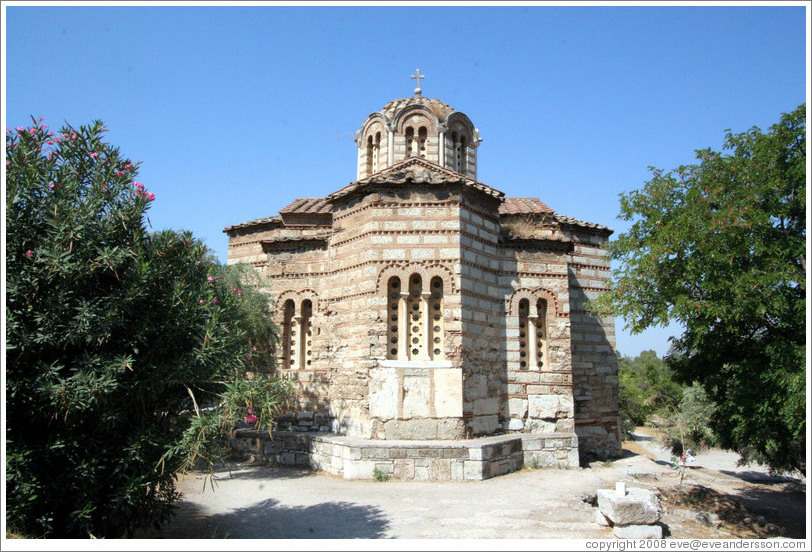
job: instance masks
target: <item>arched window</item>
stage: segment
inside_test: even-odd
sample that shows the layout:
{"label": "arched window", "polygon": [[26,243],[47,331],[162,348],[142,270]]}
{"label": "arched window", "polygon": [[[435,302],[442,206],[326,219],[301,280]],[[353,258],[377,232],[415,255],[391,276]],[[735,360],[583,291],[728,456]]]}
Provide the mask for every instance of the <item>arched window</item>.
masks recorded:
{"label": "arched window", "polygon": [[415,155],[415,143],[414,127],[407,127],[405,137],[406,135],[406,157],[410,157]]}
{"label": "arched window", "polygon": [[289,299],[284,303],[283,312],[282,337],[282,354],[283,352],[282,364],[284,369],[296,368],[295,363],[295,328],[296,323],[294,319],[295,311],[295,305],[293,300]]}
{"label": "arched window", "polygon": [[387,283],[387,359],[422,361],[439,360],[444,358],[443,309],[443,280],[439,277],[432,278],[429,286],[425,290],[422,277],[418,274],[413,274],[402,282],[398,276],[390,277]]}
{"label": "arched window", "polygon": [[459,162],[459,167],[458,172],[463,173],[467,172],[467,140],[465,135],[462,135],[460,138],[458,158]]}
{"label": "arched window", "polygon": [[367,141],[366,154],[366,167],[367,175],[371,174],[376,171],[374,171],[374,144],[373,137],[369,136]]}
{"label": "arched window", "polygon": [[430,288],[430,297],[428,302],[429,310],[429,319],[430,321],[428,334],[429,338],[429,346],[432,360],[440,360],[444,358],[443,308],[443,283],[441,277],[435,277],[431,279]]}
{"label": "arched window", "polygon": [[381,139],[381,133],[377,132],[373,143],[372,158],[372,173],[377,173],[380,168],[380,161]]}
{"label": "arched window", "polygon": [[537,303],[537,311],[538,317],[536,321],[537,358],[536,356],[538,369],[546,369],[547,365],[547,340],[547,326],[546,322],[547,316],[547,302],[541,298]]}
{"label": "arched window", "polygon": [[387,287],[387,292],[388,296],[387,303],[387,323],[388,327],[387,334],[387,358],[391,359],[395,359],[399,358],[402,345],[400,325],[399,306],[401,298],[401,286],[399,277],[391,277],[388,282]]}
{"label": "arched window", "polygon": [[419,128],[419,138],[418,142],[419,152],[419,157],[424,158],[426,157],[427,127],[423,126]]}
{"label": "arched window", "polygon": [[425,347],[423,319],[422,279],[419,275],[415,274],[409,278],[409,293],[407,301],[408,323],[407,321],[408,335],[409,360],[420,360],[424,355]]}
{"label": "arched window", "polygon": [[529,301],[526,299],[521,299],[519,303],[519,342],[520,346],[519,350],[520,358],[520,368],[525,371],[528,367],[528,329]]}
{"label": "arched window", "polygon": [[459,137],[457,132],[452,132],[451,137],[451,154],[450,156],[451,164],[450,168],[455,171],[458,170],[458,155],[459,151],[458,149]]}
{"label": "arched window", "polygon": [[309,300],[304,300],[301,305],[300,330],[300,338],[299,359],[300,357],[299,368],[305,368],[311,366],[312,362],[312,302]]}

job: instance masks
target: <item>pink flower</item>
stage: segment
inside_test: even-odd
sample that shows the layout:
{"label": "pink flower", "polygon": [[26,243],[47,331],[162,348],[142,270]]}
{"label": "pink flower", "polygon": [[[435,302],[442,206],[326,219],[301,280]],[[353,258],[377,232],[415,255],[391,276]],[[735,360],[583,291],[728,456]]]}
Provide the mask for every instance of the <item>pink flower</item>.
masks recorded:
{"label": "pink flower", "polygon": [[139,191],[144,189],[144,185],[137,181],[133,181],[133,186],[137,188]]}
{"label": "pink flower", "polygon": [[249,416],[245,417],[244,420],[247,423],[254,423],[258,417],[253,413],[252,409],[248,409]]}
{"label": "pink flower", "polygon": [[34,127],[28,130],[29,134],[32,136],[36,134],[36,127]]}
{"label": "pink flower", "polygon": [[103,183],[102,185],[102,189],[105,190],[107,189],[107,187],[106,183]]}
{"label": "pink flower", "polygon": [[21,126],[17,128],[18,133],[19,132],[23,132],[24,131],[24,127]]}
{"label": "pink flower", "polygon": [[40,122],[42,122],[44,120],[43,117],[41,117],[37,120]]}
{"label": "pink flower", "polygon": [[6,160],[6,166],[10,165],[10,161],[8,160]]}
{"label": "pink flower", "polygon": [[207,281],[211,282],[212,280],[213,282],[213,278],[212,276],[208,276],[207,279]]}
{"label": "pink flower", "polygon": [[213,298],[212,302],[216,304],[217,302],[218,304],[218,302],[217,298]]}
{"label": "pink flower", "polygon": [[46,144],[47,143],[49,145],[53,145],[54,143],[54,141],[52,140],[47,140]]}
{"label": "pink flower", "polygon": [[238,290],[237,292],[238,296],[241,296],[242,294],[242,290]]}
{"label": "pink flower", "polygon": [[55,187],[54,183],[50,183],[49,185],[49,189],[53,189]]}
{"label": "pink flower", "polygon": [[151,192],[148,192],[146,196],[147,201],[153,201],[155,198],[155,194]]}
{"label": "pink flower", "polygon": [[125,170],[126,169],[130,169],[132,165],[128,163],[124,165]]}
{"label": "pink flower", "polygon": [[99,154],[96,152],[94,152],[90,154],[90,157],[91,159],[96,158]]}
{"label": "pink flower", "polygon": [[25,254],[26,254],[26,256],[30,258],[33,257],[34,254],[33,251],[29,250],[27,250]]}
{"label": "pink flower", "polygon": [[72,132],[71,135],[71,139],[75,139],[77,138],[77,134],[74,132]]}
{"label": "pink flower", "polygon": [[199,301],[200,304],[203,304],[204,302],[203,298],[202,300],[201,298]]}
{"label": "pink flower", "polygon": [[119,170],[120,171],[116,171],[116,175],[124,175],[126,174],[125,171]]}

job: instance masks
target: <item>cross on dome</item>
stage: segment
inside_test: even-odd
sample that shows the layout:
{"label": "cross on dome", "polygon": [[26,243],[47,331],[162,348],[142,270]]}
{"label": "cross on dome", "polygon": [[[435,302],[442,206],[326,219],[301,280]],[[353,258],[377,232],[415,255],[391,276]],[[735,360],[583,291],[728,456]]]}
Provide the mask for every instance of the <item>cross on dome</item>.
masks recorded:
{"label": "cross on dome", "polygon": [[414,92],[416,96],[420,96],[422,92],[420,86],[420,80],[421,78],[425,78],[425,75],[421,75],[419,69],[416,69],[415,73],[417,74],[411,76],[412,79],[416,79],[417,86]]}

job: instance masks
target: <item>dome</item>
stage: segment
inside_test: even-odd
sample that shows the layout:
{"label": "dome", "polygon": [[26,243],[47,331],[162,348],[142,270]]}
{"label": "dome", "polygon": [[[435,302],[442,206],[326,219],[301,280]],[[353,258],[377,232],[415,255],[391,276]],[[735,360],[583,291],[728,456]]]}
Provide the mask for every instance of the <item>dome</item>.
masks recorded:
{"label": "dome", "polygon": [[423,97],[418,87],[413,97],[396,99],[387,103],[382,109],[369,115],[356,135],[356,143],[358,147],[358,181],[411,157],[423,158],[444,168],[457,172],[470,179],[476,180],[477,164],[477,149],[481,139],[478,131],[467,116],[439,100]]}
{"label": "dome", "polygon": [[412,97],[393,100],[386,104],[380,112],[385,115],[392,121],[398,113],[408,107],[419,105],[427,107],[433,112],[440,121],[445,121],[448,116],[456,110],[438,99],[431,99],[420,96],[414,96]]}

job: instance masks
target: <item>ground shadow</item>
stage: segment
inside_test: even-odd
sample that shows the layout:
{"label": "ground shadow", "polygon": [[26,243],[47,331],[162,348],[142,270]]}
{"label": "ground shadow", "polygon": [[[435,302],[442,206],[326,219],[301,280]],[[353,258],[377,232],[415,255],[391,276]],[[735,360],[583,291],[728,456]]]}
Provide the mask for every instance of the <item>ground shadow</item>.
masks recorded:
{"label": "ground shadow", "polygon": [[[741,489],[736,495],[744,504],[749,512],[762,517],[768,522],[784,529],[783,537],[806,539],[806,497],[805,492],[787,488],[762,488],[750,487]],[[753,523],[759,523],[758,518]]]}
{"label": "ground shadow", "polygon": [[787,483],[800,485],[800,481],[796,478],[790,476],[774,475],[758,471],[740,471],[720,470],[720,473],[740,479],[749,483],[760,484],[782,484]]}
{"label": "ground shadow", "polygon": [[258,503],[221,514],[206,514],[200,506],[186,501],[180,504],[172,521],[160,530],[147,530],[137,534],[136,538],[188,539],[244,538],[259,539],[320,539],[385,538],[390,524],[383,511],[376,507],[359,505],[346,502],[328,502],[310,506],[295,507],[283,506],[276,499],[267,499]]}
{"label": "ground shadow", "polygon": [[[310,476],[318,472],[310,468],[291,466],[269,466],[265,464],[257,464],[242,462],[238,462],[225,466],[219,466],[212,471],[216,477],[221,480],[226,479],[239,479],[248,480],[259,479],[278,480],[297,479]],[[201,471],[195,475],[204,476],[208,475],[209,472]]]}

